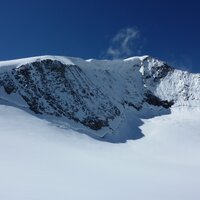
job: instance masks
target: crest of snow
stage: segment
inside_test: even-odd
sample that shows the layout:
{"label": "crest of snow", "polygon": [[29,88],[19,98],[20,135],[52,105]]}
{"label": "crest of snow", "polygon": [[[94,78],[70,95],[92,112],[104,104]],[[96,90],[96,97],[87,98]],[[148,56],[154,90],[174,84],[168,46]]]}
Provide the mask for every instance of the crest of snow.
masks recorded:
{"label": "crest of snow", "polygon": [[62,56],[55,56],[45,55],[47,56],[42,56],[26,58],[12,60],[6,61],[0,61],[0,65],[1,71],[3,71],[7,69],[15,68],[19,66],[24,65],[28,63],[33,63],[31,62],[46,60],[46,59],[55,60],[62,62],[63,64],[70,65],[74,65],[74,64],[71,60],[66,57]]}
{"label": "crest of snow", "polygon": [[142,61],[149,57],[148,55],[143,55],[145,56],[135,56],[124,59],[125,62],[129,61],[133,61],[138,60]]}
{"label": "crest of snow", "polygon": [[88,59],[84,61],[88,62],[91,62],[95,59],[90,58],[92,59]]}

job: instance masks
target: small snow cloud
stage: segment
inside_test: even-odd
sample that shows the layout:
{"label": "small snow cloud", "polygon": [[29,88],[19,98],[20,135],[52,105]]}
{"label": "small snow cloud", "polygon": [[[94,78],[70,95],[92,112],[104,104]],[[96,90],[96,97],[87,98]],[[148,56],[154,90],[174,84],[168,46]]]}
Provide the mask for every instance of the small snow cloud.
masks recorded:
{"label": "small snow cloud", "polygon": [[142,46],[143,46],[141,42],[140,35],[140,31],[135,27],[131,27],[120,30],[112,39],[111,39],[109,48],[108,48],[106,53],[107,57],[115,59],[120,58],[124,58],[130,56],[137,55],[141,54]]}

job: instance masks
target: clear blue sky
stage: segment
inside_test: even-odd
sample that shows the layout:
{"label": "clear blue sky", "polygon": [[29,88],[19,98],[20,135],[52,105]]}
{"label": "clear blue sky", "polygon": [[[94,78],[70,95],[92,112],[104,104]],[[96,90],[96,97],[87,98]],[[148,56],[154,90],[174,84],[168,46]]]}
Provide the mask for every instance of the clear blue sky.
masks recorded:
{"label": "clear blue sky", "polygon": [[[85,58],[101,58],[112,57],[108,52],[109,47],[121,50],[128,47],[123,54],[119,53],[118,57],[124,57],[132,55],[140,55],[147,54],[164,60],[178,67],[184,68],[194,72],[200,72],[200,53],[199,49],[200,45],[200,4],[198,1],[160,0],[140,0],[136,1],[132,0],[7,0],[0,2],[0,60],[4,60],[25,57],[40,55],[51,54],[82,57]],[[130,40],[125,40],[125,34],[120,40],[120,33],[128,34],[127,29],[138,32],[136,36],[132,35]]]}

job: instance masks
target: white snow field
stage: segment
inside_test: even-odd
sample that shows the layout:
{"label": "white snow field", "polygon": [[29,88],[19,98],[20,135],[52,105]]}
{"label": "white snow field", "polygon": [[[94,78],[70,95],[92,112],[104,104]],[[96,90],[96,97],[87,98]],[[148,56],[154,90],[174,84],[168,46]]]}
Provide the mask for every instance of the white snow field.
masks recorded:
{"label": "white snow field", "polygon": [[59,128],[44,120],[38,118],[20,109],[6,105],[0,105],[0,199],[5,200],[121,200],[196,200],[200,199],[200,109],[196,108],[173,108],[172,113],[168,115],[164,115],[150,119],[144,120],[144,124],[140,128],[145,136],[138,140],[130,140],[125,143],[114,144],[93,139],[84,134],[81,134],[71,130],[63,129]]}

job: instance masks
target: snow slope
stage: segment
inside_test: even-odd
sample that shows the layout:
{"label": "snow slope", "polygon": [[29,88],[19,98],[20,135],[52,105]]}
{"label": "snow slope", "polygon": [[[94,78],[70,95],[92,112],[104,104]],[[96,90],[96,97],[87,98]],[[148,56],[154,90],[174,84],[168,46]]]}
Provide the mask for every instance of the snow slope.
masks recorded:
{"label": "snow slope", "polygon": [[144,124],[140,126],[142,132],[146,137],[139,140],[131,140],[126,143],[114,144],[98,141],[70,129],[62,129],[55,126],[45,120],[40,119],[20,109],[6,105],[0,105],[0,199],[5,200],[45,200],[43,199],[53,200],[57,199],[62,200],[70,199],[71,200],[111,200],[109,199],[120,200],[122,199],[131,200],[135,199],[140,200],[195,200],[200,198],[200,192],[199,188],[200,182],[200,159],[199,155],[200,149],[200,109],[174,108],[171,114],[143,120]]}

